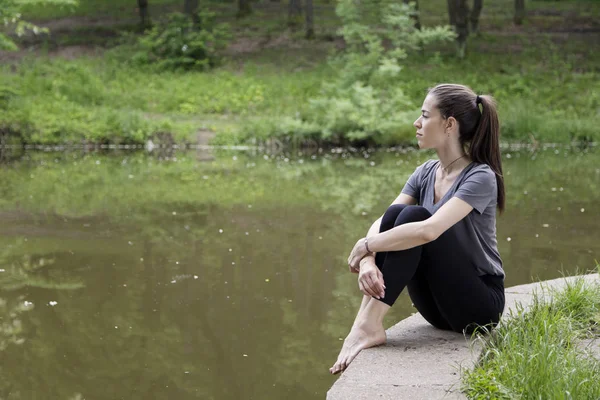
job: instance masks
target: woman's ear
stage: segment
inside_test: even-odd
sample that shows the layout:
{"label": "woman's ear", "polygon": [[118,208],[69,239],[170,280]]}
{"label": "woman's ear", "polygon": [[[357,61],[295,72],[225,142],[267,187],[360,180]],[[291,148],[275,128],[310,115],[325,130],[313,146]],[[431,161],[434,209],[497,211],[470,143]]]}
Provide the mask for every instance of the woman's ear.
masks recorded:
{"label": "woman's ear", "polygon": [[446,128],[448,131],[452,131],[456,130],[458,133],[458,121],[452,116],[448,118],[446,124]]}

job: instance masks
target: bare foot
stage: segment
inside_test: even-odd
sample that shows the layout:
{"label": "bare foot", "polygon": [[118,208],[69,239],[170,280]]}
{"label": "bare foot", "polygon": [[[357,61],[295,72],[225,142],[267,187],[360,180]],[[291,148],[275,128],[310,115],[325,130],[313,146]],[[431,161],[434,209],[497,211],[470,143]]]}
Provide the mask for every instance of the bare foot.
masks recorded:
{"label": "bare foot", "polygon": [[364,324],[360,324],[353,326],[345,341],[335,364],[330,369],[330,373],[336,374],[346,369],[359,352],[364,349],[380,345],[386,343],[386,335],[382,325],[376,326],[368,326]]}

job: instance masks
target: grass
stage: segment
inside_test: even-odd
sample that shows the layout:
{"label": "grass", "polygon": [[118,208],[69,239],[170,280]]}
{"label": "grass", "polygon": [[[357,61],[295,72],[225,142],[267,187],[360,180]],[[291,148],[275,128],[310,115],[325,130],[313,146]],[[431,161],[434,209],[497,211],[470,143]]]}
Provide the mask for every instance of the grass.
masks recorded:
{"label": "grass", "polygon": [[[141,142],[159,132],[167,132],[179,140],[193,140],[197,130],[210,130],[219,134],[216,143],[235,144],[254,138],[287,137],[301,134],[289,119],[308,113],[309,99],[318,95],[320,86],[337,75],[326,63],[327,54],[337,46],[331,39],[338,25],[331,2],[316,2],[317,41],[303,40],[301,31],[289,31],[285,21],[285,3],[254,2],[255,13],[246,19],[235,20],[235,3],[209,2],[221,20],[230,22],[234,28],[235,38],[223,67],[207,73],[157,72],[132,65],[127,58],[133,50],[129,44],[114,48],[121,29],[133,30],[135,25],[89,26],[78,17],[105,16],[119,21],[136,19],[134,2],[82,0],[76,10],[38,8],[26,10],[25,17],[41,21],[67,17],[75,18],[71,29],[60,29],[40,43],[27,39],[23,43],[33,49],[33,54],[17,63],[0,65],[0,100],[9,99],[0,116],[0,129],[19,133],[26,142],[52,143],[85,140],[100,142]],[[597,35],[564,35],[548,32],[547,27],[580,21],[584,25],[590,16],[600,16],[600,1],[578,1],[560,2],[534,1],[527,3],[532,15],[521,29],[512,27],[512,1],[502,0],[484,6],[481,24],[482,35],[470,38],[468,58],[463,60],[454,59],[452,46],[426,49],[424,53],[410,56],[399,79],[391,84],[401,85],[413,102],[415,118],[426,89],[439,82],[460,82],[472,86],[478,93],[491,93],[498,99],[505,141],[526,141],[569,142],[573,140],[600,141],[599,123],[600,87],[597,67],[600,63]],[[425,26],[445,22],[445,2],[437,0],[422,3],[422,19]],[[392,140],[402,143],[412,142],[414,128],[408,123]],[[163,0],[151,3],[155,11],[178,8],[180,2]],[[91,50],[63,58],[61,50],[70,46],[82,46]]]}
{"label": "grass", "polygon": [[600,283],[587,284],[580,278],[567,284],[563,291],[551,292],[553,301],[544,300],[543,293],[537,293],[533,304],[527,311],[519,306],[490,336],[483,338],[484,348],[478,364],[474,369],[463,374],[463,390],[470,399],[583,399],[600,398],[600,383],[597,379],[600,373],[600,361],[586,354],[577,344],[581,339],[598,336],[600,320]]}

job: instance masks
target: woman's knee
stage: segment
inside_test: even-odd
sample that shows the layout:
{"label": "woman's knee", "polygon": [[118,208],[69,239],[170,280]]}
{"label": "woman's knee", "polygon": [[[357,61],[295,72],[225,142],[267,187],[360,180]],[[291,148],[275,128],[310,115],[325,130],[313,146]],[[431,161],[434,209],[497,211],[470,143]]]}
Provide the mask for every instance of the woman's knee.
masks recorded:
{"label": "woman's knee", "polygon": [[400,214],[408,205],[404,204],[393,204],[387,209],[383,216],[381,224],[380,231],[381,232],[388,230],[394,227],[394,224],[397,218]]}
{"label": "woman's knee", "polygon": [[421,206],[411,205],[409,206],[405,206],[403,210],[399,213],[396,219],[394,226],[397,226],[406,223],[422,221],[428,219],[432,214],[425,208]]}

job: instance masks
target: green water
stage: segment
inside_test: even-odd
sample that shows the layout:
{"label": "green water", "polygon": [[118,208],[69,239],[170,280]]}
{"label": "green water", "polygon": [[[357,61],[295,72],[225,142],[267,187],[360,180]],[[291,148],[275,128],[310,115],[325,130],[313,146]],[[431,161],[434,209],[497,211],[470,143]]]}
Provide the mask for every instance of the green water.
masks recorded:
{"label": "green water", "polygon": [[[345,260],[353,244],[393,200],[414,168],[432,155],[413,151],[269,155],[234,152],[186,152],[163,157],[141,153],[29,153],[4,162],[0,171],[0,399],[321,399],[336,378],[328,374],[360,301],[355,275],[348,273]],[[599,259],[600,175],[599,150],[552,149],[503,153],[508,197],[506,211],[498,220],[499,249],[507,272],[507,286],[592,268]],[[386,319],[386,327],[415,311],[404,293]]]}

